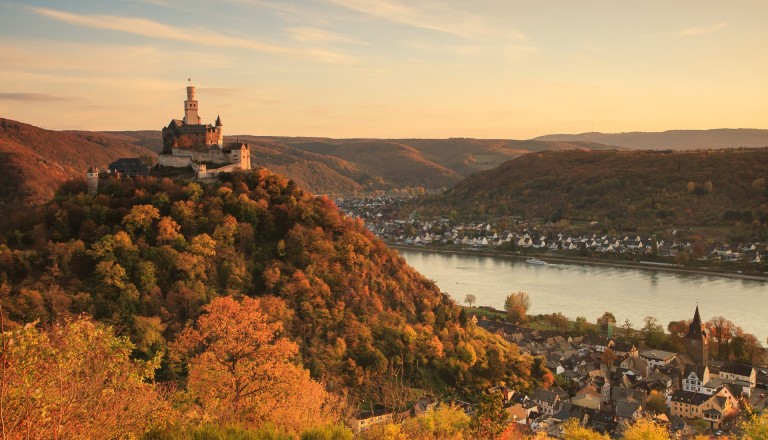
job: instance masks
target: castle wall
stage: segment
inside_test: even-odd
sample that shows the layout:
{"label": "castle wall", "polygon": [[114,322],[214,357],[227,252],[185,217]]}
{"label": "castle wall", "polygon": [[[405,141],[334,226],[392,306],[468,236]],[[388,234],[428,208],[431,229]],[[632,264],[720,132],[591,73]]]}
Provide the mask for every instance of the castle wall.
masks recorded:
{"label": "castle wall", "polygon": [[158,165],[163,166],[174,167],[181,168],[186,167],[191,165],[192,160],[191,156],[182,156],[162,154],[158,156]]}

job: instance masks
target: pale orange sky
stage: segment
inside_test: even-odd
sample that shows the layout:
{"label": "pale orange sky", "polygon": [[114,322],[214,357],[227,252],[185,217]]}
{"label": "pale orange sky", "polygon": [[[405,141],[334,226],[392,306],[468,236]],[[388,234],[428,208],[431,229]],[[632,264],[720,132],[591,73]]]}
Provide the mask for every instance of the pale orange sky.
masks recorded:
{"label": "pale orange sky", "polygon": [[182,118],[187,76],[197,85],[201,117],[211,124],[220,113],[228,134],[351,137],[462,137],[522,139],[552,133],[608,132],[722,128],[768,128],[768,2],[761,1],[523,1],[489,0],[460,1],[328,0],[279,1],[265,0],[174,1],[170,0],[65,1],[0,2],[0,116],[52,129],[120,130],[159,129],[172,118]]}

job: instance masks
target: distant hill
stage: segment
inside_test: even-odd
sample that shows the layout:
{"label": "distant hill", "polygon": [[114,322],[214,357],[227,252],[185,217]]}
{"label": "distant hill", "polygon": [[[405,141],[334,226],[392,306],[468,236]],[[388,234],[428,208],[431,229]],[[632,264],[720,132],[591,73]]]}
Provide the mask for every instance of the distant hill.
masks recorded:
{"label": "distant hill", "polygon": [[92,132],[63,132],[46,130],[16,121],[0,118],[0,203],[25,202],[43,202],[49,200],[58,186],[66,180],[76,176],[83,176],[89,166],[93,165],[103,168],[119,157],[135,157],[143,155],[154,155],[151,151],[136,145],[131,141],[111,135]]}
{"label": "distant hill", "polygon": [[768,130],[762,129],[714,129],[710,130],[675,130],[659,132],[601,133],[597,132],[577,134],[557,134],[542,136],[534,139],[542,141],[594,142],[635,149],[694,149],[744,147],[752,148],[768,146]]}
{"label": "distant hill", "polygon": [[755,221],[764,225],[768,217],[768,194],[765,187],[768,174],[768,148],[756,149],[731,149],[688,152],[650,151],[551,151],[528,154],[509,161],[496,168],[473,175],[443,194],[423,201],[420,209],[431,214],[457,212],[465,215],[484,216],[516,215],[526,218],[585,220],[594,220],[612,225],[728,225],[738,221],[750,225]]}
{"label": "distant hill", "polygon": [[[225,140],[237,140],[250,143],[254,152],[253,163],[288,176],[303,187],[317,193],[345,193],[419,186],[431,189],[449,187],[475,172],[495,167],[507,160],[532,151],[580,149],[599,150],[617,147],[590,142],[554,142],[534,140],[521,141],[517,140],[455,138],[447,139],[338,139],[314,137],[282,137],[239,135],[226,136]],[[159,152],[162,145],[160,131],[125,131],[108,133],[121,139]]]}

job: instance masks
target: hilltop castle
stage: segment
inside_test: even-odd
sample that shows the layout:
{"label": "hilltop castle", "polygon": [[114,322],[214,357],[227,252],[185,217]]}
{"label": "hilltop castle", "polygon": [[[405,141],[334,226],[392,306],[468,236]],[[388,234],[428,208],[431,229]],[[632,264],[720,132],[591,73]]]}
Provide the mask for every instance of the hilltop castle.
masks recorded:
{"label": "hilltop castle", "polygon": [[[221,119],[217,117],[214,125],[202,123],[202,119],[198,113],[198,103],[195,93],[195,87],[190,84],[187,88],[187,98],[184,102],[184,116],[183,120],[173,119],[167,126],[162,129],[163,145],[163,150],[158,159],[158,165],[172,167],[185,167],[190,166],[195,170],[197,177],[201,179],[210,178],[221,172],[230,172],[238,169],[245,170],[251,169],[250,150],[248,144],[237,142],[225,144]],[[210,164],[223,165],[214,169],[208,169],[206,163]]]}

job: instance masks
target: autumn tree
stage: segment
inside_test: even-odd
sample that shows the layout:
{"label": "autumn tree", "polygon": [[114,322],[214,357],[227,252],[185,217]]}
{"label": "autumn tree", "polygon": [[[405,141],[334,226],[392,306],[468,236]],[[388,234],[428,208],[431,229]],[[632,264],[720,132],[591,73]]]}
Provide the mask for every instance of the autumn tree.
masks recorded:
{"label": "autumn tree", "polygon": [[665,413],[667,409],[667,405],[666,398],[660,392],[653,390],[655,391],[651,391],[646,400],[646,404],[645,405],[647,410],[655,414],[661,414]]}
{"label": "autumn tree", "polygon": [[294,364],[298,351],[296,344],[279,335],[283,325],[278,322],[268,322],[267,318],[260,310],[260,300],[246,297],[240,302],[230,297],[219,297],[203,308],[205,313],[199,317],[195,327],[189,327],[180,335],[177,347],[183,352],[190,353],[188,387],[190,392],[199,399],[207,415],[225,423],[239,423],[248,426],[257,426],[268,421],[291,432],[298,432],[303,428],[329,422],[332,418],[326,405],[330,397],[320,384],[310,379],[308,371]]}
{"label": "autumn tree", "polygon": [[625,428],[625,429],[621,437],[626,440],[669,440],[670,438],[669,434],[666,428],[648,419],[641,418]]}
{"label": "autumn tree", "polygon": [[448,405],[440,405],[439,407],[431,409],[417,417],[411,418],[403,422],[403,431],[409,438],[416,439],[433,439],[458,440],[465,439],[470,423],[470,418],[460,407]]}
{"label": "autumn tree", "polygon": [[473,294],[467,294],[464,299],[465,303],[467,303],[469,307],[473,307],[472,306],[476,301],[477,300],[475,295]]}
{"label": "autumn tree", "polygon": [[561,427],[563,439],[572,440],[610,440],[610,435],[599,433],[580,424],[578,419],[572,418],[566,421]]}
{"label": "autumn tree", "polygon": [[476,409],[471,419],[470,426],[476,437],[474,438],[490,439],[494,439],[502,433],[509,422],[510,417],[504,408],[503,403],[503,395],[499,391],[482,397],[481,402],[477,404]]}
{"label": "autumn tree", "polygon": [[734,323],[722,316],[716,316],[707,321],[706,326],[709,331],[710,338],[710,342],[716,350],[716,358],[722,360],[728,360],[730,353],[729,346],[731,339],[735,333],[736,327]]}
{"label": "autumn tree", "polygon": [[613,323],[615,324],[617,322],[614,314],[611,312],[606,311],[602,316],[597,319],[598,324],[607,323]]}
{"label": "autumn tree", "polygon": [[523,291],[519,291],[511,294],[506,297],[504,305],[504,308],[507,314],[507,318],[510,322],[517,323],[523,323],[527,321],[527,313],[531,305],[529,294]]}
{"label": "autumn tree", "polygon": [[567,317],[560,312],[556,312],[548,316],[548,320],[551,325],[554,326],[557,331],[562,333],[567,331],[570,325],[570,322]]}
{"label": "autumn tree", "polygon": [[684,345],[685,337],[688,331],[688,322],[685,320],[679,320],[677,321],[672,321],[668,324],[667,329],[669,332],[669,342],[671,346],[676,352],[680,352],[684,351]]}
{"label": "autumn tree", "polygon": [[768,439],[768,412],[764,412],[760,415],[755,413],[750,414],[740,425],[741,432],[744,440],[761,440]]}
{"label": "autumn tree", "polygon": [[153,377],[159,360],[144,362],[130,359],[130,354],[134,347],[127,338],[114,336],[113,329],[82,319],[55,325],[46,331],[39,330],[32,324],[2,334],[0,361],[2,365],[2,393],[0,397],[0,419],[4,438],[56,439],[61,438],[119,438],[129,435],[140,435],[166,417],[168,408],[152,384],[144,382]]}
{"label": "autumn tree", "polygon": [[582,316],[578,316],[575,321],[575,327],[574,329],[577,335],[581,336],[585,336],[590,330],[590,326],[586,318]]}

